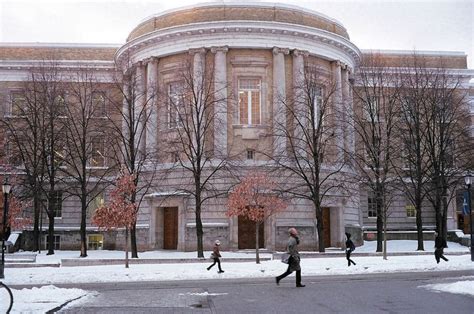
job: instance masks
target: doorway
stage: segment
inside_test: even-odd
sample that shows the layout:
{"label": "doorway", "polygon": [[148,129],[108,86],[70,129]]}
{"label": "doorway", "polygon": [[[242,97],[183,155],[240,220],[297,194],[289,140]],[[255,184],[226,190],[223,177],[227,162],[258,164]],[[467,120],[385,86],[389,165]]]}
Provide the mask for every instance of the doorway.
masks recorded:
{"label": "doorway", "polygon": [[176,250],[178,242],[178,207],[163,207],[163,234],[164,232],[163,239],[163,249]]}
{"label": "doorway", "polygon": [[[256,235],[256,223],[246,218],[238,216],[238,249],[255,249]],[[259,248],[264,248],[265,239],[264,238],[264,223],[262,223],[259,228]]]}
{"label": "doorway", "polygon": [[323,237],[325,248],[330,247],[331,247],[331,228],[330,213],[330,209],[326,207],[327,208],[322,208],[323,217],[322,218],[324,228],[323,231]]}

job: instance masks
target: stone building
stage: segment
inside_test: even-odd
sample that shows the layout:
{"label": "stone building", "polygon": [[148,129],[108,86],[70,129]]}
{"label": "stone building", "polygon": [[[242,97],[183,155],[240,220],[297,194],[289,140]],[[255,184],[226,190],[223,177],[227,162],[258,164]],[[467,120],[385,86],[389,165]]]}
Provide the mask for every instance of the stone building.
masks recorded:
{"label": "stone building", "polygon": [[[189,183],[190,174],[177,167],[170,152],[159,148],[179,127],[173,117],[172,108],[159,95],[170,95],[180,81],[178,74],[189,68],[197,79],[206,69],[214,79],[214,92],[226,99],[215,105],[224,110],[216,110],[216,118],[223,123],[213,125],[212,152],[216,157],[223,152],[239,161],[239,173],[243,174],[264,167],[272,156],[285,154],[288,144],[276,125],[291,125],[287,115],[276,114],[284,109],[281,99],[291,98],[292,91],[301,81],[306,66],[314,66],[336,87],[333,95],[334,103],[353,110],[353,98],[350,86],[365,54],[370,52],[361,51],[351,42],[347,31],[341,23],[319,13],[291,6],[261,3],[257,5],[207,4],[168,11],[147,18],[133,29],[124,45],[47,44],[0,44],[0,101],[6,114],[11,114],[20,83],[27,78],[27,71],[46,56],[53,57],[62,72],[73,71],[75,67],[85,66],[101,77],[105,92],[113,88],[112,79],[114,73],[127,73],[135,76],[138,89],[155,98],[149,121],[141,126],[146,131],[146,140],[142,149],[152,156],[151,161],[159,173],[155,178],[166,178],[144,197],[137,225],[139,249],[173,249],[185,251],[196,249],[196,235],[193,197],[181,190],[181,185]],[[342,247],[344,243],[344,231],[351,231],[358,242],[362,241],[363,233],[374,229],[375,225],[371,212],[370,195],[361,187],[353,186],[350,194],[333,191],[323,201],[323,218],[326,224],[324,237],[328,247]],[[272,217],[264,223],[262,247],[272,251],[284,249],[288,227],[297,227],[302,237],[302,249],[317,250],[317,237],[314,208],[306,199],[292,199],[289,209]],[[236,217],[226,217],[227,197],[222,196],[207,200],[202,211],[205,248],[209,248],[214,239],[220,238],[224,249],[236,250],[255,247],[251,223]],[[61,214],[56,218],[57,247],[63,249],[78,248],[79,213],[77,200],[69,199],[62,203]],[[357,144],[349,125],[340,124],[337,136],[338,145],[333,145],[334,154],[323,167],[323,171],[330,171],[344,155],[355,150]],[[389,228],[394,232],[415,230],[414,219],[404,196],[400,195],[394,203],[394,215],[389,218]],[[423,56],[436,60],[443,58],[448,69],[452,69],[467,83],[472,76],[472,71],[467,69],[466,55],[462,53],[440,52],[422,52]],[[120,235],[99,232],[96,227],[88,224],[89,248],[113,248],[121,245]],[[403,59],[413,52],[381,51],[380,54],[396,68],[401,66]],[[427,229],[434,228],[434,212],[424,211],[424,220]],[[354,169],[346,166],[339,174],[341,180],[353,177]],[[453,205],[448,218],[452,229],[456,227],[456,209]],[[215,183],[224,191],[232,183],[216,179]],[[96,147],[106,155],[106,144]]]}

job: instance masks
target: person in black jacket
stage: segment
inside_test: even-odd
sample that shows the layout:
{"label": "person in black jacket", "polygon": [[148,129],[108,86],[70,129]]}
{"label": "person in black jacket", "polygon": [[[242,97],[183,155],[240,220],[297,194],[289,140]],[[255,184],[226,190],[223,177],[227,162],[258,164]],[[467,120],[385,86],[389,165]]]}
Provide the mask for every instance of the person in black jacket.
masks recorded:
{"label": "person in black jacket", "polygon": [[351,234],[346,232],[345,234],[347,238],[345,245],[346,245],[346,258],[348,262],[348,266],[351,266],[351,262],[353,265],[357,265],[356,264],[350,257],[351,253],[355,250],[355,246],[353,242],[350,238],[351,238]]}
{"label": "person in black jacket", "polygon": [[219,248],[220,246],[220,241],[218,240],[216,240],[214,244],[213,251],[212,255],[211,253],[211,258],[212,258],[214,262],[208,267],[207,268],[208,272],[217,262],[218,266],[218,273],[224,273],[224,272],[221,268],[220,258],[221,256]]}
{"label": "person in black jacket", "polygon": [[439,263],[441,258],[442,259],[448,262],[448,259],[443,255],[444,253],[444,248],[447,247],[447,243],[445,239],[439,234],[436,231],[435,233],[435,249],[434,253],[437,263]]}

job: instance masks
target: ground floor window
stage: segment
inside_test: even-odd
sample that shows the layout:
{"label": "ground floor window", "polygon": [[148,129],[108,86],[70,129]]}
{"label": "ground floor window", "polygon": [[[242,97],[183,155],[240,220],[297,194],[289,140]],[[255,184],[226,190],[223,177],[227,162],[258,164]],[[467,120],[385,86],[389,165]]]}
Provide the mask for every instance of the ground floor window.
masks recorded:
{"label": "ground floor window", "polygon": [[96,234],[94,235],[89,235],[88,238],[88,249],[93,250],[102,250],[103,248],[103,235]]}
{"label": "ground floor window", "polygon": [[[59,250],[61,246],[60,244],[61,242],[61,237],[59,235],[55,235],[53,236],[54,240],[54,245],[53,246],[54,250]],[[49,236],[45,236],[45,249],[47,250],[48,248],[48,244]]]}

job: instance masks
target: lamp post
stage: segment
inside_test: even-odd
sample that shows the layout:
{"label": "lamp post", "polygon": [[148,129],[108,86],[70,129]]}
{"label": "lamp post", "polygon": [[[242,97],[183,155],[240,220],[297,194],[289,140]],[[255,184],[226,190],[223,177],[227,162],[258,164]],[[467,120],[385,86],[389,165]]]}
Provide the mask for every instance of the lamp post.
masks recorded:
{"label": "lamp post", "polygon": [[471,194],[470,190],[473,179],[473,178],[469,172],[465,177],[465,181],[467,189],[468,194],[467,195],[467,204],[469,212],[470,224],[470,243],[471,257],[471,261],[474,262],[474,242],[473,219],[471,201]]}
{"label": "lamp post", "polygon": [[11,187],[11,186],[8,181],[8,178],[6,178],[2,187],[4,201],[3,214],[2,235],[2,252],[0,272],[0,279],[4,279],[4,271],[5,259],[4,255],[6,250],[5,243],[6,229],[8,210],[8,197],[10,193]]}

